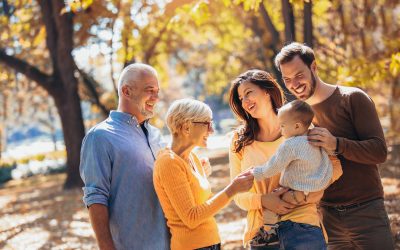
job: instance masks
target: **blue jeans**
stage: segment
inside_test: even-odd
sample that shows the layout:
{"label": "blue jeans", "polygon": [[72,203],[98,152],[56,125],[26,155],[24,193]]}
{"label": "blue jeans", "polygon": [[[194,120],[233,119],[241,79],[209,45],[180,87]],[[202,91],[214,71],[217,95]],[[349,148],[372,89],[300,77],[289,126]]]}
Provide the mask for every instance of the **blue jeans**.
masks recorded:
{"label": "blue jeans", "polygon": [[301,223],[297,223],[290,221],[284,221],[278,223],[278,234],[280,241],[280,249],[289,250],[326,250],[327,246],[323,234],[322,229],[319,227]]}
{"label": "blue jeans", "polygon": [[267,246],[257,247],[251,246],[250,249],[253,250],[265,250],[269,249],[278,250],[326,250],[327,248],[325,240],[321,228],[307,224],[300,223],[296,223],[291,221],[284,221],[278,223],[278,228],[276,229],[279,237],[280,246]]}

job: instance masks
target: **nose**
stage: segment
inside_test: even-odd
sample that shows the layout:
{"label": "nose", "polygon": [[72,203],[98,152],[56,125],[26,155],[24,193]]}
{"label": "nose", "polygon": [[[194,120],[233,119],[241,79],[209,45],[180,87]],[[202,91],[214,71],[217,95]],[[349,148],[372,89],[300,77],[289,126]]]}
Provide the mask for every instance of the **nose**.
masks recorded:
{"label": "nose", "polygon": [[291,88],[296,89],[300,84],[299,80],[295,79],[291,82],[293,82]]}
{"label": "nose", "polygon": [[209,134],[213,134],[215,131],[212,125],[212,123],[211,125],[210,123]]}
{"label": "nose", "polygon": [[159,98],[159,93],[160,92],[156,91],[152,93],[151,97],[153,100],[157,100],[158,102]]}

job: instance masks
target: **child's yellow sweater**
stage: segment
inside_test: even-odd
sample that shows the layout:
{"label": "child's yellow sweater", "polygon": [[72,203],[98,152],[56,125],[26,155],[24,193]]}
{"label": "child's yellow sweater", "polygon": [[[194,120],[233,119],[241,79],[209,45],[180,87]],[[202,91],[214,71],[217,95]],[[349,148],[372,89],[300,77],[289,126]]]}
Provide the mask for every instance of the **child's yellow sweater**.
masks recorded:
{"label": "child's yellow sweater", "polygon": [[184,250],[204,247],[220,243],[220,239],[216,222],[213,216],[221,209],[228,204],[230,200],[224,191],[212,197],[211,189],[199,159],[193,152],[191,155],[192,159],[196,166],[194,169],[170,149],[165,149],[159,154],[155,163],[153,175],[154,186],[164,212],[171,235],[171,250],[186,249]]}

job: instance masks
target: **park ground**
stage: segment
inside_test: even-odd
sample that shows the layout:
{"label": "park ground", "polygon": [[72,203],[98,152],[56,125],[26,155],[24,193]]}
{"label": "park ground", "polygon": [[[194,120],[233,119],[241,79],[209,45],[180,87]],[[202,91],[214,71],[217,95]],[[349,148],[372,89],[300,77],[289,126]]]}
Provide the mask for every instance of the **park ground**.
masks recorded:
{"label": "park ground", "polygon": [[[37,176],[22,180],[8,182],[0,188],[0,249],[96,249],[96,242],[89,221],[87,211],[82,202],[82,193],[80,189],[64,191],[62,187],[66,174],[54,174],[56,175]],[[400,249],[400,166],[392,166],[387,164],[380,166],[382,180],[385,191],[385,204],[391,223],[392,233],[396,243],[396,249]],[[232,203],[216,216],[221,234],[223,249],[242,249],[241,236],[244,229],[245,219],[245,213]],[[213,173],[210,180],[215,192],[221,189],[229,183],[229,170],[226,155],[217,155],[210,158],[213,166]]]}

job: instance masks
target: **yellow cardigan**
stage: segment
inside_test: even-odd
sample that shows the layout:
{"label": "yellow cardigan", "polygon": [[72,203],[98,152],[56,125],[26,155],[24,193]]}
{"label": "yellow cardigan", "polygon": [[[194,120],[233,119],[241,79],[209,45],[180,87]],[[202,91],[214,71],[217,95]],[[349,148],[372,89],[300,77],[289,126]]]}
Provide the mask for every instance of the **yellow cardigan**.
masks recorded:
{"label": "yellow cardigan", "polygon": [[220,210],[230,202],[230,200],[224,191],[212,197],[211,189],[199,159],[194,153],[190,154],[196,165],[196,171],[181,158],[170,149],[165,149],[159,154],[155,163],[153,175],[154,186],[164,212],[171,235],[171,250],[186,249],[184,250],[204,247],[220,243],[221,241],[219,236],[217,224],[213,216]]}
{"label": "yellow cardigan", "polygon": [[[244,245],[255,236],[260,227],[263,226],[263,209],[261,201],[262,195],[272,192],[275,188],[279,187],[280,174],[279,174],[262,181],[255,181],[254,185],[249,191],[235,195],[234,200],[237,205],[242,209],[248,211],[246,227],[243,238]],[[242,172],[251,167],[264,163],[274,154],[276,150],[283,141],[283,137],[273,142],[267,142],[255,141],[251,144],[243,148],[241,152],[235,153],[233,151],[234,142],[238,136],[236,132],[232,140],[229,155],[230,175],[232,179]],[[290,220],[294,222],[308,224],[316,226],[322,225],[317,209],[317,204],[307,204],[297,208],[292,212],[281,217],[281,221]],[[335,157],[336,161],[332,161],[333,165],[333,174],[332,181],[336,180],[341,176],[342,172],[341,166],[339,160]]]}

